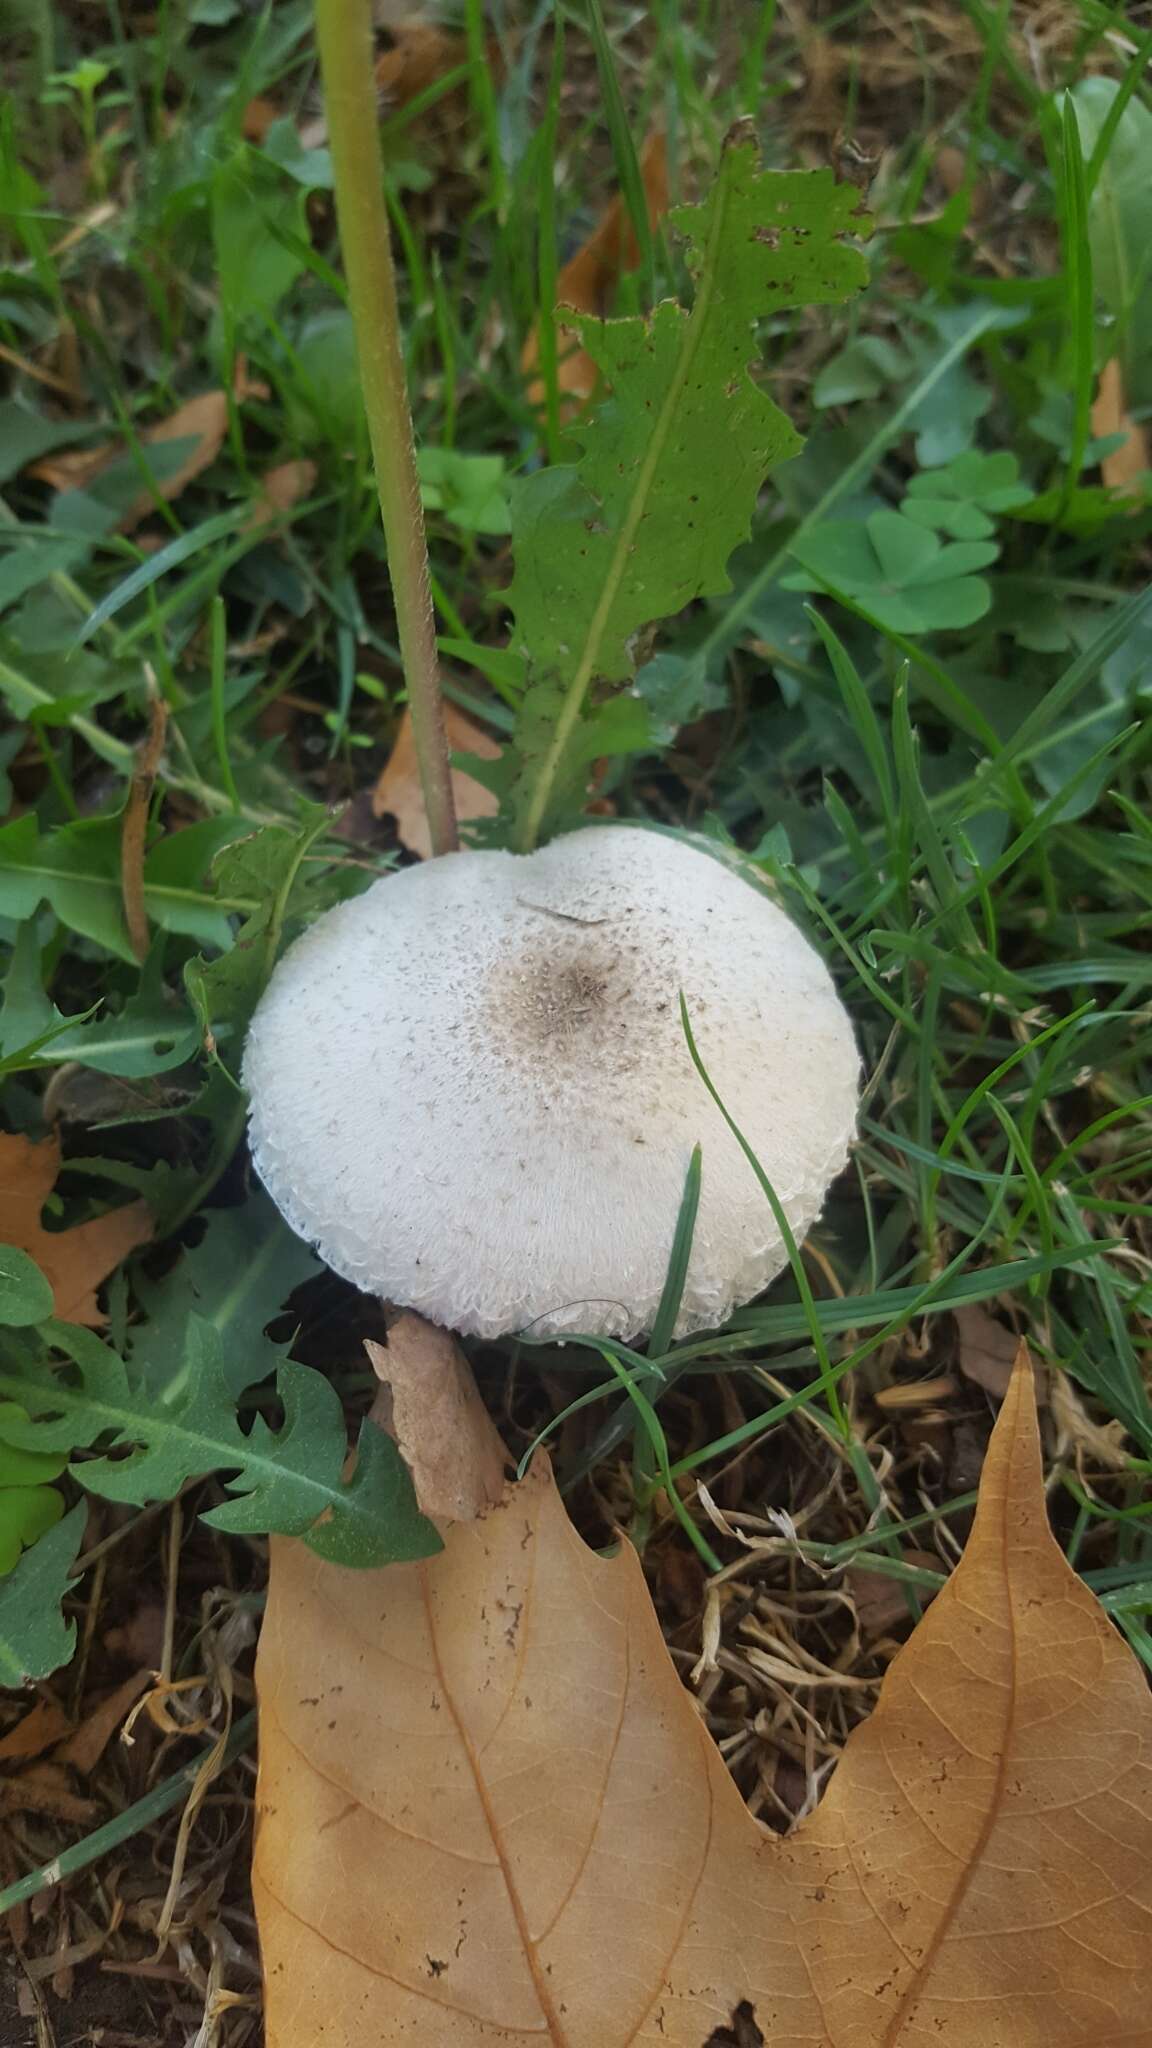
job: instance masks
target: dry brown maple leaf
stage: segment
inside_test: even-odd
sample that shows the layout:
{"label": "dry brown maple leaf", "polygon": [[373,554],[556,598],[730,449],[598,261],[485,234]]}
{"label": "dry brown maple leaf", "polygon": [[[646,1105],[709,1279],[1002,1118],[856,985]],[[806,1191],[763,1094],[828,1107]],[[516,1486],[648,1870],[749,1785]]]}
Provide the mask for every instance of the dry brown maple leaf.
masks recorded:
{"label": "dry brown maple leaf", "polygon": [[[401,719],[392,750],[372,792],[372,813],[378,818],[386,813],[395,817],[397,834],[403,846],[427,859],[431,852],[431,840],[425,811],[410,714],[406,708]],[[444,704],[444,722],[450,751],[495,759],[501,750],[491,737],[448,702]],[[460,768],[450,771],[457,819],[460,823],[495,815],[499,807],[497,797]]]}
{"label": "dry brown maple leaf", "polygon": [[96,1288],[134,1248],[150,1239],[153,1220],[147,1205],[140,1200],[61,1231],[45,1231],[40,1217],[53,1186],[61,1163],[60,1145],[54,1137],[38,1144],[21,1135],[0,1133],[0,1243],[16,1246],[33,1258],[53,1288],[55,1316],[62,1320],[97,1329],[106,1321],[96,1301]]}
{"label": "dry brown maple leaf", "polygon": [[1152,2038],[1152,1707],[1139,1666],[1055,1545],[1047,1524],[1031,1376],[1023,1348],[987,1457],[976,1521],[962,1563],[889,1670],[875,1715],[854,1734],[820,1807],[790,1838],[773,1838],[750,1818],[667,1655],[635,1555],[598,1560],[574,1533],[543,1462],[482,1521],[448,1530],[445,1552],[424,1564],[359,1575],[327,1564],[298,1543],[277,1541],[258,1671],[261,1711],[260,1823],[254,1875],[266,1971],[269,2048],[346,2048],[405,2041],[427,2048],[499,2048],[536,2042],[566,2048],[700,2048],[709,2040],[758,2039],[783,2048],[1131,2048]]}

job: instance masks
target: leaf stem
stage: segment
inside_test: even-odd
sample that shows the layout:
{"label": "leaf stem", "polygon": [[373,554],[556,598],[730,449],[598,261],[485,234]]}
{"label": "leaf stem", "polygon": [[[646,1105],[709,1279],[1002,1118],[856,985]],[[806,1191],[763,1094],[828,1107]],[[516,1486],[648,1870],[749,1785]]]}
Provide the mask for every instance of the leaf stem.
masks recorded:
{"label": "leaf stem", "polygon": [[326,103],[340,234],[357,346],[363,402],[368,425],[416,750],[433,853],[456,851],[458,839],[439,675],[425,533],[408,398],[379,143],[370,0],[315,0],[315,20]]}

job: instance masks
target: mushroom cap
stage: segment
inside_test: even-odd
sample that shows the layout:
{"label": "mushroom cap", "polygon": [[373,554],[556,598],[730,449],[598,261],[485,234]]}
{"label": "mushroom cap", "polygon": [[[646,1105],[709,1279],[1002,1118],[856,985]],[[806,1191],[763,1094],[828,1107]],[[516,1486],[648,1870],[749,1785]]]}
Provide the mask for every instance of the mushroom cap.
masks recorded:
{"label": "mushroom cap", "polygon": [[291,1226],[355,1286],[483,1338],[517,1329],[537,1338],[579,1331],[630,1337],[650,1327],[661,1295],[691,1151],[702,1145],[701,1197],[677,1333],[718,1325],[784,1267],[788,1255],[757,1177],[692,1065],[678,1005],[683,990],[699,1051],[716,1089],[764,1168],[798,1240],[808,1231],[846,1157],[857,1106],[858,1058],[849,1021],[821,959],[781,910],[724,862],[680,840],[628,826],[583,828],[523,857],[502,851],[467,851],[402,870],[321,916],[280,961],[252,1019],[244,1060],[255,1169]]}

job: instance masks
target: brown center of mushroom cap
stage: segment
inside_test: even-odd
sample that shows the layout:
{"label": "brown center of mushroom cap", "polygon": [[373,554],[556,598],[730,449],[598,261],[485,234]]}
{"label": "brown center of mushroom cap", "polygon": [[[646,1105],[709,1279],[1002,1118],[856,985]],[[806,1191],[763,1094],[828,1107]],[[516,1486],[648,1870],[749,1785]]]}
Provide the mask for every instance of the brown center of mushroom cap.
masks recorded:
{"label": "brown center of mushroom cap", "polygon": [[553,1080],[566,1069],[596,1067],[608,1077],[635,1070],[650,1054],[652,1036],[669,1012],[668,991],[653,979],[649,949],[628,938],[628,921],[613,918],[603,929],[552,929],[543,942],[539,931],[527,934],[491,972],[483,1005],[484,1023],[528,1071]]}

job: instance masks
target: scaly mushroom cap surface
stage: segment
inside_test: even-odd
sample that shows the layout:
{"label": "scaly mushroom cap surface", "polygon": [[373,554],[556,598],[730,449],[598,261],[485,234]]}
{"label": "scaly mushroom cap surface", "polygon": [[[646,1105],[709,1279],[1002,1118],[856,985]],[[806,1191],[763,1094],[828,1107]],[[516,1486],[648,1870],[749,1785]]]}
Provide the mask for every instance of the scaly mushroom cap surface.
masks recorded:
{"label": "scaly mushroom cap surface", "polygon": [[648,1328],[658,1307],[692,1146],[702,1144],[702,1196],[677,1332],[717,1325],[783,1268],[787,1255],[762,1188],[694,1069],[682,1032],[678,998],[683,990],[697,1043],[715,1086],[764,1167],[798,1240],[807,1232],[847,1154],[857,1103],[858,1058],[849,1021],[822,961],[781,910],[721,861],[682,842],[634,827],[584,828],[524,857],[500,851],[463,852],[399,872],[319,918],[279,962],[252,1022],[244,1060],[255,1168],[290,1225],[356,1286],[467,1334],[583,1332],[631,1337]]}

